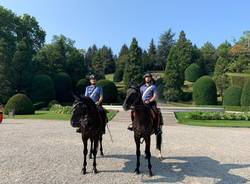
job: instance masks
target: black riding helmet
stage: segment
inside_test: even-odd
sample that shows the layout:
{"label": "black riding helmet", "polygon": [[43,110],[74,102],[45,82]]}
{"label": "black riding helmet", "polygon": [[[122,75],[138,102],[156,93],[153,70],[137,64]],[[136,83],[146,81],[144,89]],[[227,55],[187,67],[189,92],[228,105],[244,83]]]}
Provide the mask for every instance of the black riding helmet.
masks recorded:
{"label": "black riding helmet", "polygon": [[96,79],[96,76],[93,74],[92,73],[89,77],[89,80],[94,79]]}
{"label": "black riding helmet", "polygon": [[143,81],[140,85],[141,87],[144,83],[145,85],[145,78],[147,77],[151,77],[151,84],[155,84],[155,81],[151,73],[149,72],[147,73],[145,73],[143,77],[144,80]]}
{"label": "black riding helmet", "polygon": [[147,73],[143,76],[144,80],[146,77],[151,77],[152,79],[152,74],[151,73]]}

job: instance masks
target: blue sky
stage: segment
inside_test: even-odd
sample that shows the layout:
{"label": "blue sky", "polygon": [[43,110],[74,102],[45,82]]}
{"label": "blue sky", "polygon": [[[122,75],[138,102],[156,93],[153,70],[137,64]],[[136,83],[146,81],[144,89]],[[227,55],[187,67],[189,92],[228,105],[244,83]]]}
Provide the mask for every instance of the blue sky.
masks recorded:
{"label": "blue sky", "polygon": [[158,43],[159,35],[170,28],[178,35],[181,30],[185,31],[188,38],[198,46],[202,46],[206,41],[210,41],[216,46],[226,40],[231,41],[235,38],[238,39],[245,30],[250,30],[250,12],[249,14],[250,1],[246,0],[165,0],[70,0],[0,0],[0,5],[12,10],[19,15],[27,13],[35,17],[46,32],[47,33],[46,40],[49,44],[53,35],[58,34],[62,34],[76,41],[76,47],[85,49],[95,43],[99,48],[104,44],[111,47],[116,54],[124,43],[129,44],[133,36],[137,38],[141,47],[148,48],[149,43],[152,38]]}

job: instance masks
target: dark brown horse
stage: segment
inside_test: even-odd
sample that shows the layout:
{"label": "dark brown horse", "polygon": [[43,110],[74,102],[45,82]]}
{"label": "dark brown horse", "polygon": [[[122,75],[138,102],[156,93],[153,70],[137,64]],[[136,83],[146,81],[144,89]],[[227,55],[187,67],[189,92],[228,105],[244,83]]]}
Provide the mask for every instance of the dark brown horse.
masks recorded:
{"label": "dark brown horse", "polygon": [[[151,140],[151,136],[154,132],[154,118],[151,112],[150,108],[143,104],[142,97],[138,85],[134,83],[131,83],[127,91],[127,95],[123,105],[124,110],[126,110],[126,111],[130,109],[132,110],[132,122],[134,134],[134,139],[136,144],[136,148],[137,162],[135,171],[138,175],[140,173],[139,169],[140,165],[140,149],[141,139],[145,140],[145,145],[146,143],[145,149],[146,159],[147,157],[148,161],[149,176],[152,176],[152,167],[150,157],[151,159],[150,144]],[[161,148],[161,145],[162,135],[160,134],[156,136],[157,148],[160,152]]]}
{"label": "dark brown horse", "polygon": [[84,156],[84,159],[82,171],[83,174],[86,174],[86,169],[87,161],[86,159],[88,151],[87,146],[88,142],[88,138],[93,144],[93,150],[92,147],[90,153],[93,153],[93,172],[97,174],[96,162],[96,158],[98,146],[98,142],[102,136],[102,132],[103,122],[98,111],[97,107],[90,97],[83,97],[73,96],[75,97],[75,101],[73,105],[73,113],[71,119],[71,124],[80,124],[81,129],[82,139],[84,146],[83,152]]}

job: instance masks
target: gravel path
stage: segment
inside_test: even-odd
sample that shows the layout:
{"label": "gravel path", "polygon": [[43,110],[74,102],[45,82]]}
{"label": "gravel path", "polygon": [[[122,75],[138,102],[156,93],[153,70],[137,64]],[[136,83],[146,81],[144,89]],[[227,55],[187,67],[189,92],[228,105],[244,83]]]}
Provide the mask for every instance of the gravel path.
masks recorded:
{"label": "gravel path", "polygon": [[250,129],[232,128],[217,128],[182,126],[168,126],[168,123],[164,127],[164,132],[163,153],[164,159],[161,163],[155,156],[155,137],[152,135],[152,163],[154,176],[151,178],[147,176],[147,165],[145,159],[141,157],[141,175],[136,175],[132,172],[135,167],[135,145],[133,141],[133,133],[126,130],[128,123],[129,114],[121,112],[109,125],[114,141],[112,144],[108,133],[104,137],[104,151],[105,157],[98,156],[97,163],[98,174],[92,174],[92,160],[88,160],[88,175],[82,176],[80,172],[82,167],[82,142],[79,134],[75,133],[75,129],[69,126],[69,122],[59,121],[31,120],[6,120],[0,127],[0,183],[33,184],[43,183],[47,184],[62,183],[76,184],[85,183],[100,183],[102,184],[119,183],[213,183],[223,184],[250,183]]}

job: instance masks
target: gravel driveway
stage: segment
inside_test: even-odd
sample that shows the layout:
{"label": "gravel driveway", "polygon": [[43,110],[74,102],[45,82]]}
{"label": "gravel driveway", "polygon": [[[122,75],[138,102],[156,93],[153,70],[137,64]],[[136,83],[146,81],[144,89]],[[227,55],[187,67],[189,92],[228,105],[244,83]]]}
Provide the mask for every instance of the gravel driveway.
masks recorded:
{"label": "gravel driveway", "polygon": [[69,122],[61,121],[37,120],[6,120],[0,127],[0,183],[35,184],[41,183],[52,184],[56,183],[60,184],[65,183],[73,184],[88,183],[99,183],[103,184],[118,183],[187,183],[216,183],[220,184],[239,183],[250,183],[250,129],[232,128],[216,128],[185,126],[181,125],[173,126],[164,125],[164,132],[163,153],[164,159],[161,163],[155,156],[155,137],[152,135],[152,163],[154,176],[151,178],[147,176],[147,161],[141,156],[141,175],[135,175],[133,171],[135,167],[135,145],[133,141],[133,133],[126,130],[129,115],[122,111],[109,125],[113,138],[114,142],[112,143],[108,134],[104,135],[104,150],[105,158],[98,155],[97,164],[98,174],[92,174],[92,160],[88,160],[88,164],[87,168],[88,174],[84,176],[80,174],[83,159],[81,138],[69,124]]}

